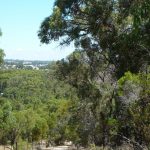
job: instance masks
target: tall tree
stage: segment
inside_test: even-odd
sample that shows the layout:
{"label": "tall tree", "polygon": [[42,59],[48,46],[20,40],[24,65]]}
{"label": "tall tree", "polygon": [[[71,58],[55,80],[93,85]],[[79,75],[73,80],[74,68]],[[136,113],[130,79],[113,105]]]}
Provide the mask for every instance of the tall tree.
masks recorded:
{"label": "tall tree", "polygon": [[[133,130],[127,126],[131,123],[126,117],[131,116],[126,108],[121,109],[121,97],[119,99],[116,79],[120,79],[120,77],[124,76],[125,72],[130,71],[133,73],[138,73],[144,65],[149,65],[150,55],[150,29],[149,31],[150,23],[150,0],[141,1],[133,0],[132,1],[126,0],[55,0],[53,13],[43,21],[38,35],[42,43],[48,44],[53,40],[60,40],[60,45],[68,45],[73,41],[77,50],[66,59],[57,62],[58,67],[57,76],[64,80],[74,87],[75,87],[79,98],[79,101],[73,113],[73,122],[78,125],[77,130],[80,139],[83,144],[93,143],[101,145],[106,145],[109,141],[117,143],[118,133],[124,136],[130,138]],[[127,86],[122,88],[125,92],[124,101],[133,101],[132,96],[129,100],[128,94],[132,93],[132,83],[126,91]],[[137,102],[140,98],[139,95],[133,99]],[[125,113],[125,115],[120,120],[121,113]],[[129,135],[124,133],[129,130]],[[134,119],[138,119],[133,114],[132,113]]]}
{"label": "tall tree", "polygon": [[[137,73],[143,65],[149,63],[150,55],[150,48],[149,41],[150,41],[149,32],[150,20],[148,16],[150,15],[150,4],[149,0],[139,2],[136,0],[131,1],[125,0],[116,0],[118,1],[110,0],[55,0],[55,3],[53,13],[43,21],[38,35],[42,42],[47,44],[54,40],[63,39],[60,44],[69,44],[73,41],[75,41],[75,45],[81,48],[86,51],[94,51],[101,54],[105,56],[106,60],[115,65],[118,77],[121,77],[126,71],[130,71],[134,73]],[[89,55],[90,58],[94,56]]]}

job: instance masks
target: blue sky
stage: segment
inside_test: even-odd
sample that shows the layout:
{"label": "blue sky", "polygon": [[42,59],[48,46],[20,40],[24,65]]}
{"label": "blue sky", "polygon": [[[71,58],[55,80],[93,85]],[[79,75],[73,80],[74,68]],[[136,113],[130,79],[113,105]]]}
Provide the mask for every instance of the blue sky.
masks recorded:
{"label": "blue sky", "polygon": [[69,47],[62,47],[64,48],[58,47],[59,43],[53,42],[49,45],[41,44],[39,38],[38,40],[37,34],[40,25],[44,18],[48,16],[52,13],[52,9],[54,1],[55,0],[0,0],[0,27],[3,33],[3,35],[0,39],[0,48],[4,49],[6,56],[5,58],[10,59],[16,59],[37,60],[57,60],[65,57],[71,53],[74,48],[73,45]]}

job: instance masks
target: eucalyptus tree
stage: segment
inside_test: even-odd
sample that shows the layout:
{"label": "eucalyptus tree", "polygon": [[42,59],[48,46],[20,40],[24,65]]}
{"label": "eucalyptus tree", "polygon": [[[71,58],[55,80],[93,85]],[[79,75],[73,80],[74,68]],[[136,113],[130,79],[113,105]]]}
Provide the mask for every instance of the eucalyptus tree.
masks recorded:
{"label": "eucalyptus tree", "polygon": [[[138,73],[144,65],[149,65],[150,55],[150,35],[149,37],[150,31],[150,0],[143,1],[131,0],[133,1],[125,0],[55,0],[53,13],[42,22],[38,35],[42,43],[48,44],[52,41],[60,40],[60,45],[70,45],[73,41],[77,50],[66,59],[57,62],[57,76],[76,88],[79,99],[79,104],[73,113],[78,123],[78,129],[80,139],[82,139],[83,143],[87,144],[88,140],[97,144],[104,144],[114,138],[110,133],[116,134],[119,130],[117,117],[119,108],[117,102],[117,98],[118,94],[116,86],[117,84],[116,80],[123,76],[125,72],[130,71],[133,73]],[[124,98],[127,100],[128,93]],[[84,137],[86,137],[86,141],[84,141]]]}
{"label": "eucalyptus tree", "polygon": [[149,32],[150,21],[149,17],[150,11],[150,3],[148,0],[139,2],[136,0],[131,1],[125,0],[116,0],[118,1],[110,0],[55,0],[54,8],[52,14],[44,20],[42,24],[38,35],[42,42],[47,44],[54,40],[62,40],[60,44],[70,44],[73,40],[76,46],[87,52],[89,58],[93,57],[90,53],[91,51],[99,53],[104,56],[106,60],[115,66],[118,77],[121,77],[126,71],[130,71],[136,73],[139,71],[143,64],[149,63],[150,53],[149,45],[150,37],[149,39],[150,30]]}

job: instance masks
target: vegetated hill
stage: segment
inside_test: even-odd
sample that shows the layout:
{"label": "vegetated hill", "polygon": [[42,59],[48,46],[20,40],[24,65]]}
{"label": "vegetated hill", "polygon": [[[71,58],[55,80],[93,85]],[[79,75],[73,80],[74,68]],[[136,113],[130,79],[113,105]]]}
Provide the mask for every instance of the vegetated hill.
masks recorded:
{"label": "vegetated hill", "polygon": [[[21,141],[27,141],[28,145],[33,142],[37,142],[43,139],[46,139],[52,142],[58,143],[67,137],[68,131],[70,130],[68,124],[68,120],[70,120],[70,115],[69,110],[72,106],[73,100],[77,99],[74,89],[69,85],[64,82],[57,79],[54,74],[54,69],[48,70],[17,70],[0,70],[0,143],[5,145],[9,144],[15,147],[16,144],[21,145]],[[64,133],[64,135],[61,134]]]}

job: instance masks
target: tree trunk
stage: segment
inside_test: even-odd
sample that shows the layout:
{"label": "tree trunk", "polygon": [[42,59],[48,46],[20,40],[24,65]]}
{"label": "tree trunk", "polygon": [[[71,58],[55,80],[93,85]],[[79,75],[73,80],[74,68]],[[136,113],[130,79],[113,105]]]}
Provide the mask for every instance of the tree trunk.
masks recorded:
{"label": "tree trunk", "polygon": [[16,141],[16,150],[18,150],[18,143]]}

